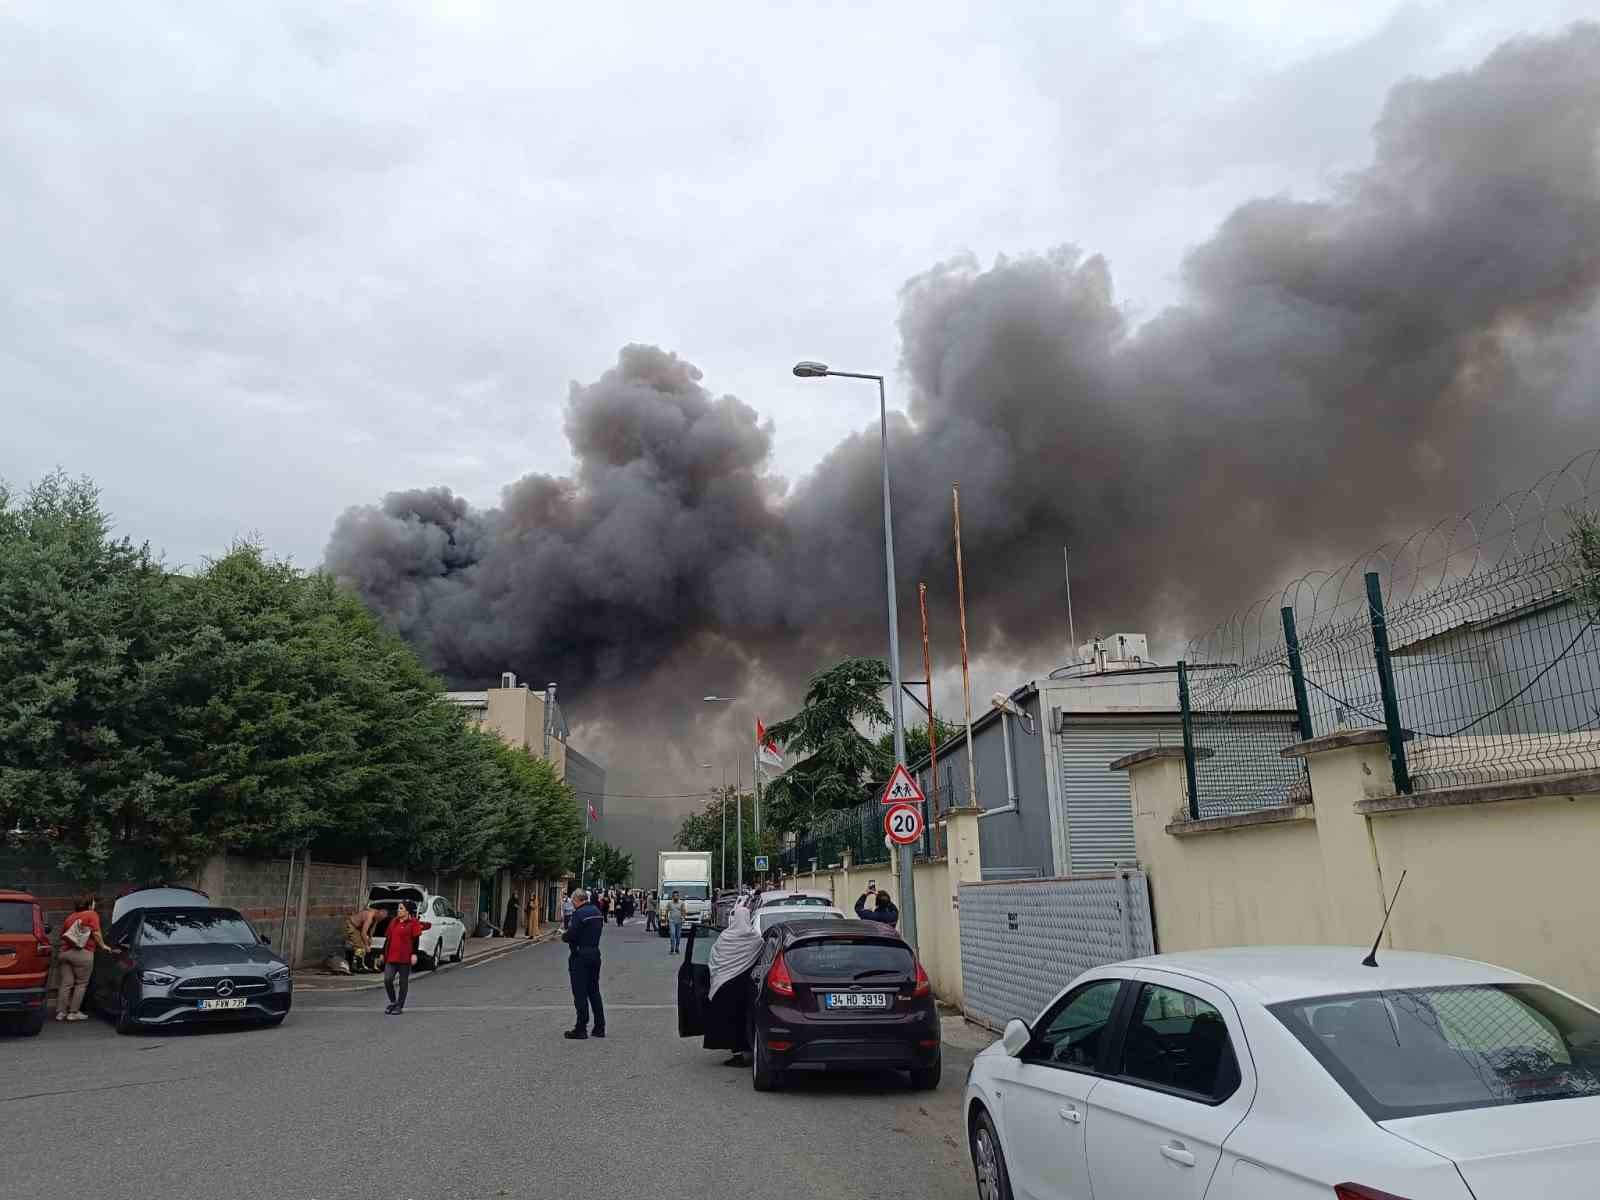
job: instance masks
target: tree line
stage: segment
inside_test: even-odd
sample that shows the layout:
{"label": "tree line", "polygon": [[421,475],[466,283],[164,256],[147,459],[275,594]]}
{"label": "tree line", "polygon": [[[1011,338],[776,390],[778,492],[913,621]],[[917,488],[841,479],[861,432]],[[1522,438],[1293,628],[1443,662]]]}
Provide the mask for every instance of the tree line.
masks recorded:
{"label": "tree line", "polygon": [[146,545],[115,537],[94,484],[56,472],[20,495],[0,485],[0,828],[7,839],[48,841],[62,867],[88,883],[103,879],[114,848],[147,850],[172,877],[190,876],[208,857],[226,849],[268,853],[307,848],[435,870],[488,873],[506,865],[538,876],[564,870],[579,853],[583,830],[574,796],[546,761],[523,754],[475,727],[405,644],[326,574],[300,570],[246,541],[188,574],[170,571]]}

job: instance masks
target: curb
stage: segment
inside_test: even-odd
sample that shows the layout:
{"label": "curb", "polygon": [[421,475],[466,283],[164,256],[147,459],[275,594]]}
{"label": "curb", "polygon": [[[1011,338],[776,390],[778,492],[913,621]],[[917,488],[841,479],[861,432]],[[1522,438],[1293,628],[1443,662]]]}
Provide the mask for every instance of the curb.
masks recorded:
{"label": "curb", "polygon": [[[524,949],[553,940],[559,933],[559,929],[552,929],[532,938],[503,939],[510,944],[471,957],[463,963],[447,963],[436,971],[416,974],[412,978],[414,983],[437,974],[448,973],[464,968],[498,960]],[[309,983],[304,985],[296,981],[294,988],[295,994],[316,992],[329,993],[350,993],[381,989],[383,985],[380,979],[375,981],[343,985]],[[351,977],[327,975],[319,973],[310,978],[325,981]]]}

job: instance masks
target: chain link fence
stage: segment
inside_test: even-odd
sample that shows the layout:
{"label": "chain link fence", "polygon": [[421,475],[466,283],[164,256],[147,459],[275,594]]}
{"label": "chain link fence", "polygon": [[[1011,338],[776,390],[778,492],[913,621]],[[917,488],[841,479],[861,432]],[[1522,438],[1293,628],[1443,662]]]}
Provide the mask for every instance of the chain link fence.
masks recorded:
{"label": "chain link fence", "polygon": [[1533,487],[1383,547],[1335,571],[1311,573],[1188,645],[1180,670],[1190,815],[1199,818],[1312,800],[1303,763],[1280,752],[1293,742],[1346,730],[1383,729],[1398,792],[1409,793],[1600,769],[1600,526],[1596,522],[1600,451],[1591,451],[1542,478]]}

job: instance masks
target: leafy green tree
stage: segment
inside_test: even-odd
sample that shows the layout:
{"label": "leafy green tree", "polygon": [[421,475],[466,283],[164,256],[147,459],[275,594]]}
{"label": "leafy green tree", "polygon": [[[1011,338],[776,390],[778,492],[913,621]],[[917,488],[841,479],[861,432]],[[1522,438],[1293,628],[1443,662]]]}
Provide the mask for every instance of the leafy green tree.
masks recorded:
{"label": "leafy green tree", "polygon": [[157,654],[165,631],[170,582],[148,546],[110,537],[110,521],[91,482],[56,471],[19,498],[0,484],[0,779],[0,828],[22,828],[50,836],[62,866],[87,882],[102,879],[114,844],[125,836],[166,785],[143,736],[145,705],[143,667]]}
{"label": "leafy green tree", "polygon": [[890,715],[881,695],[888,674],[881,659],[849,658],[811,677],[801,711],[769,728],[770,733],[797,761],[767,787],[768,809],[777,828],[800,828],[820,811],[850,807],[871,796],[874,782],[886,779],[893,765],[892,752],[885,754],[878,742],[861,731],[890,724]]}
{"label": "leafy green tree", "polygon": [[[928,756],[930,743],[928,725],[925,720],[922,724],[908,726],[905,731],[906,761],[908,766]],[[958,738],[964,736],[964,726],[947,721],[935,715],[934,720],[941,754],[953,748]],[[880,736],[877,741],[880,752],[889,756],[892,764],[893,748],[892,730]]]}
{"label": "leafy green tree", "polygon": [[[752,792],[738,792],[731,788],[717,790],[712,800],[701,810],[686,817],[674,835],[674,845],[677,849],[710,852],[713,856],[712,864],[713,884],[718,887],[725,877],[731,886],[738,877],[738,834],[740,813],[743,819],[744,879],[748,881],[756,877],[754,858],[765,854],[774,862],[780,848],[780,826],[774,824],[763,797],[763,833],[758,837],[755,830],[755,799]],[[723,835],[725,814],[727,831],[725,857]]]}
{"label": "leafy green tree", "polygon": [[[608,886],[625,886],[632,880],[634,871],[633,856],[596,839],[591,838],[588,847],[588,864],[586,876],[581,876],[584,883],[591,886],[603,881]],[[572,866],[574,874],[579,874],[582,869],[582,848]]]}
{"label": "leafy green tree", "polygon": [[1593,618],[1600,619],[1600,514],[1585,508],[1575,508],[1570,513],[1572,524],[1569,534],[1569,549],[1567,563],[1567,571],[1573,594],[1579,605]]}

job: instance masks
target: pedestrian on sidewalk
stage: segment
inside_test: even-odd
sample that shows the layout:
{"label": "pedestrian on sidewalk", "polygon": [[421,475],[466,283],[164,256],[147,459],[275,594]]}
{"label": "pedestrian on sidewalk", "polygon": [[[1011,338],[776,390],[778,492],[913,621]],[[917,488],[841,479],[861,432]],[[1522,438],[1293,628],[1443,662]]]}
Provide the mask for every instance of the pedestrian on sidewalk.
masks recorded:
{"label": "pedestrian on sidewalk", "polygon": [[511,938],[517,936],[518,924],[518,914],[519,906],[517,896],[513,893],[508,899],[504,923],[502,929],[502,937]]}
{"label": "pedestrian on sidewalk", "polygon": [[659,932],[659,917],[655,895],[652,891],[645,901],[646,907],[646,932]]}
{"label": "pedestrian on sidewalk", "polygon": [[96,910],[97,898],[94,893],[85,893],[75,900],[75,909],[65,920],[57,957],[60,964],[56,1021],[80,1021],[88,1019],[81,1011],[81,1005],[92,974],[95,947],[112,953],[117,949],[103,941],[101,918]]}
{"label": "pedestrian on sidewalk", "polygon": [[865,894],[858,898],[855,907],[856,914],[859,919],[881,923],[895,927],[899,918],[899,910],[885,891],[874,891],[869,907],[869,895]]}
{"label": "pedestrian on sidewalk", "polygon": [[569,1040],[585,1040],[590,1036],[589,1025],[591,1006],[593,1010],[593,1036],[600,1039],[606,1036],[606,1024],[600,986],[601,959],[600,942],[606,919],[597,906],[590,903],[586,891],[580,889],[573,894],[575,907],[563,939],[569,946],[569,975],[576,1013],[575,1027],[562,1033]]}
{"label": "pedestrian on sidewalk", "polygon": [[670,941],[669,955],[675,955],[679,953],[683,925],[685,917],[684,906],[679,892],[674,891],[667,907]]}
{"label": "pedestrian on sidewalk", "polygon": [[567,893],[562,897],[560,912],[561,926],[564,932],[569,926],[572,914],[575,907],[573,899],[573,893]]}
{"label": "pedestrian on sidewalk", "polygon": [[390,1002],[384,1011],[388,1015],[401,1015],[407,998],[410,974],[417,960],[416,948],[421,933],[431,928],[431,922],[418,921],[413,901],[402,900],[396,916],[389,923],[386,930],[384,984]]}

